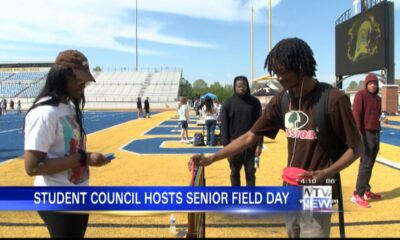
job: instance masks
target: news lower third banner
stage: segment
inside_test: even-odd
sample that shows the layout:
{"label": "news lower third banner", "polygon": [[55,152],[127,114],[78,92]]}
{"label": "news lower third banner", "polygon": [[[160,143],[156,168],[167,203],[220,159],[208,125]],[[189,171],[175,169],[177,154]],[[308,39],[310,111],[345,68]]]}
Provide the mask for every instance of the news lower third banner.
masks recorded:
{"label": "news lower third banner", "polygon": [[278,212],[307,210],[318,211],[330,211],[332,207],[332,192],[330,186],[304,186],[302,187],[0,187],[0,211],[17,211],[21,210],[36,211],[40,210],[51,211],[166,211],[203,212]]}

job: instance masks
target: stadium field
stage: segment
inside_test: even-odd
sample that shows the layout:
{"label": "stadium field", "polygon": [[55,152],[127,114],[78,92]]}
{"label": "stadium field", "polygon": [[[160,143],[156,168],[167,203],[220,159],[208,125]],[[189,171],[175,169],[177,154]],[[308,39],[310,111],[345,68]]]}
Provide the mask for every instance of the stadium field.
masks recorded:
{"label": "stadium field", "polygon": [[[114,152],[117,158],[107,166],[100,168],[91,168],[91,176],[90,185],[95,186],[188,186],[190,177],[186,163],[193,153],[210,153],[218,151],[218,147],[209,148],[205,147],[200,148],[180,142],[175,111],[166,111],[152,114],[150,119],[137,119],[134,112],[92,112],[85,112],[85,126],[88,136],[88,150],[106,153]],[[383,195],[383,200],[371,202],[371,208],[363,209],[351,203],[350,198],[355,185],[358,167],[358,161],[342,172],[346,230],[346,237],[400,237],[400,212],[396,209],[400,204],[400,189],[398,182],[400,171],[395,166],[400,163],[398,156],[400,148],[396,141],[391,141],[393,134],[382,134],[381,150],[378,157],[393,162],[392,167],[377,163],[374,170],[371,182],[373,190]],[[131,214],[118,215],[103,213],[91,214],[86,237],[184,237],[187,230],[187,213],[176,213],[177,231],[176,235],[169,232],[169,214],[151,214],[147,216]],[[206,237],[286,237],[283,217],[278,214],[262,215],[206,213]],[[26,175],[23,161],[21,157],[23,150],[22,127],[23,115],[10,115],[0,118],[0,170],[2,174],[0,186],[32,186],[33,178]],[[261,157],[261,165],[257,172],[257,186],[281,186],[281,175],[287,159],[285,134],[281,131],[275,140],[265,139],[265,148]],[[48,232],[36,212],[0,212],[0,227],[1,237],[48,237]],[[206,173],[207,186],[230,186],[229,165],[225,159],[207,168]],[[331,237],[339,237],[338,214],[333,214]],[[202,128],[196,125],[194,120],[189,126],[189,136],[193,136],[195,132],[201,132]],[[398,130],[389,125],[382,130],[392,132],[397,136]],[[242,183],[246,181],[242,173]],[[393,117],[390,121],[399,121]]]}

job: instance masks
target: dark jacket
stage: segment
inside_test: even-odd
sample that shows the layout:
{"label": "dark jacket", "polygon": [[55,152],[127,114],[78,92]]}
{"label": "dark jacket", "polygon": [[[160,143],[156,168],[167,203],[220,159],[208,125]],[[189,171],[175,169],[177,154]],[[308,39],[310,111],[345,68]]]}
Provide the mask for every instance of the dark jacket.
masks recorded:
{"label": "dark jacket", "polygon": [[147,99],[144,101],[144,109],[147,111],[149,111],[150,107],[149,102]]}
{"label": "dark jacket", "polygon": [[250,95],[250,88],[247,79],[245,79],[247,84],[247,93],[243,96],[239,96],[235,91],[235,86],[237,81],[244,78],[239,78],[234,81],[234,95],[227,100],[223,105],[221,111],[221,142],[224,146],[229,144],[233,140],[250,130],[253,125],[259,118],[262,110],[260,102],[258,99]]}
{"label": "dark jacket", "polygon": [[372,94],[367,90],[368,83],[374,81],[378,84],[378,80],[375,75],[370,74],[365,78],[365,83],[364,90],[360,90],[356,95],[354,99],[353,106],[353,115],[357,126],[361,132],[365,132],[366,130],[373,131],[380,131],[381,127],[380,126],[381,104],[381,99],[378,95],[379,87],[376,92]]}

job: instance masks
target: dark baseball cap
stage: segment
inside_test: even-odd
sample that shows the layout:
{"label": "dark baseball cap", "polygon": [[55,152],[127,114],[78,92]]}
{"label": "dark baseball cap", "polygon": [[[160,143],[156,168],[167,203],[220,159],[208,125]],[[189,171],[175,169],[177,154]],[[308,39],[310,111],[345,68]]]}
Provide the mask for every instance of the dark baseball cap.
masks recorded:
{"label": "dark baseball cap", "polygon": [[84,54],[76,50],[67,50],[59,53],[55,61],[56,64],[64,66],[72,69],[76,77],[80,80],[95,82],[95,80],[93,76],[90,71],[88,60]]}

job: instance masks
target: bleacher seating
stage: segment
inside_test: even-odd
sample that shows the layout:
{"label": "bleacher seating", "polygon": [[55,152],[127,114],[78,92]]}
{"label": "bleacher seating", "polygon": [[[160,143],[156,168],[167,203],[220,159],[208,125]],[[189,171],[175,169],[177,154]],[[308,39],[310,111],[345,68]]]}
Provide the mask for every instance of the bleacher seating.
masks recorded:
{"label": "bleacher seating", "polygon": [[131,71],[121,71],[119,72],[102,72],[97,74],[96,83],[92,83],[86,88],[85,93],[88,99],[104,97],[118,97],[135,99],[138,97],[144,98],[149,97],[154,102],[173,102],[177,98],[179,89],[179,84],[181,77],[181,71],[168,72],[168,71],[141,72]]}
{"label": "bleacher seating", "polygon": [[0,71],[0,97],[17,97],[17,96],[33,98],[36,97],[39,91],[43,84],[36,84],[42,81],[44,83],[47,72],[45,71],[40,71],[12,72],[8,72]]}
{"label": "bleacher seating", "polygon": [[[181,70],[168,70],[131,71],[123,70],[93,72],[96,82],[90,83],[85,90],[86,101],[90,107],[125,107],[132,108],[136,103],[137,98],[141,97],[144,102],[145,97],[150,97],[150,102],[160,107],[167,105],[173,105],[178,95],[179,88],[182,72]],[[0,97],[12,98],[16,97],[21,98],[33,99],[37,96],[45,84],[47,72],[42,70],[41,72],[8,72],[0,70]]]}
{"label": "bleacher seating", "polygon": [[19,93],[18,97],[32,98],[35,98],[39,93],[44,86],[45,82],[43,81],[39,81],[41,82],[32,85],[20,94]]}
{"label": "bleacher seating", "polygon": [[0,97],[13,97],[15,96],[23,90],[29,87],[29,85],[20,83],[0,83]]}
{"label": "bleacher seating", "polygon": [[6,80],[14,73],[7,72],[0,72],[0,81]]}
{"label": "bleacher seating", "polygon": [[47,72],[20,72],[12,74],[7,80],[14,81],[20,81],[27,80],[31,80],[31,81],[43,79],[47,74]]}

